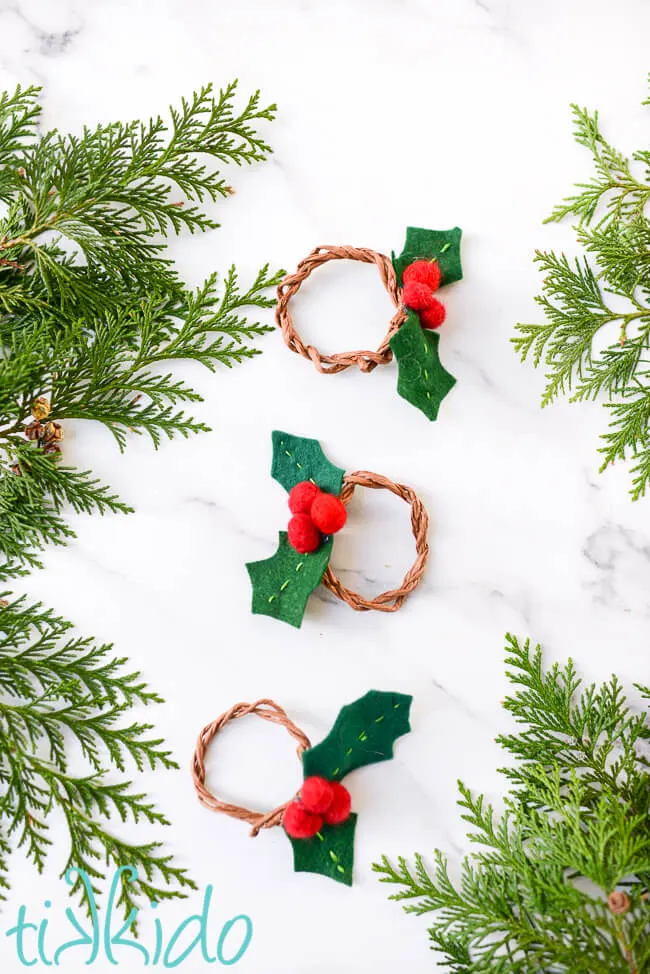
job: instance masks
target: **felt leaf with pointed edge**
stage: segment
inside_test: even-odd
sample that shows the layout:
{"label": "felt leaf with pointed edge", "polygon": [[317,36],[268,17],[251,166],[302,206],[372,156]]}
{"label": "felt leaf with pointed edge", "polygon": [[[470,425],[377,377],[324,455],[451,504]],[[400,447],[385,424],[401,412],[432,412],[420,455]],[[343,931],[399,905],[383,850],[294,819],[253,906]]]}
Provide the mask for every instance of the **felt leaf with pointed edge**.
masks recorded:
{"label": "felt leaf with pointed edge", "polygon": [[398,365],[398,380],[397,391],[402,397],[424,413],[432,421],[436,419],[442,401],[457,381],[441,364],[438,351],[440,337],[437,332],[422,328],[416,312],[410,312],[407,320],[390,339],[390,345]]}
{"label": "felt leaf with pointed edge", "polygon": [[353,884],[354,838],[357,818],[356,814],[351,813],[348,819],[340,825],[334,826],[324,825],[318,834],[309,839],[294,839],[288,836],[293,848],[294,872],[309,872],[321,874],[349,886]]}
{"label": "felt leaf with pointed edge", "polygon": [[252,612],[269,616],[288,623],[298,629],[301,625],[309,596],[320,583],[330,560],[333,541],[331,537],[324,539],[320,547],[313,553],[301,554],[289,544],[286,532],[279,532],[279,541],[276,553],[268,559],[250,563],[246,565],[252,584]]}
{"label": "felt leaf with pointed edge", "polygon": [[330,780],[339,781],[352,771],[365,765],[388,760],[393,757],[393,744],[396,739],[410,731],[409,715],[412,697],[404,694],[371,690],[358,700],[342,708],[330,733],[321,743],[304,752],[302,760],[305,779],[316,774]]}
{"label": "felt leaf with pointed edge", "polygon": [[317,440],[299,437],[277,430],[272,432],[273,454],[271,474],[288,492],[298,483],[311,480],[324,491],[338,496],[341,492],[344,474],[343,470],[333,465],[327,458]]}
{"label": "felt leaf with pointed edge", "polygon": [[462,276],[462,268],[460,254],[460,246],[462,230],[457,227],[443,231],[436,231],[413,227],[407,227],[406,240],[403,250],[397,257],[392,252],[392,262],[401,287],[404,268],[418,259],[437,260],[441,273],[441,286],[460,280]]}

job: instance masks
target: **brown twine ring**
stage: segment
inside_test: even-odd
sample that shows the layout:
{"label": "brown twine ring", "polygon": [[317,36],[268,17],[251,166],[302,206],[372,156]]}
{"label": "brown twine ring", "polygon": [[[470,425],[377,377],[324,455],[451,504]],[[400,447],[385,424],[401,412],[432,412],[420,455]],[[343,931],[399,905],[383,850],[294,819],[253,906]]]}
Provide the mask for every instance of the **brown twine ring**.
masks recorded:
{"label": "brown twine ring", "polygon": [[327,568],[321,583],[336,596],[344,601],[353,609],[359,611],[376,610],[386,612],[397,611],[421,580],[429,554],[427,539],[429,520],[428,514],[421,500],[410,487],[395,483],[384,476],[366,471],[357,471],[344,477],[340,499],[345,504],[349,503],[357,486],[373,489],[387,489],[411,505],[411,525],[416,544],[416,560],[406,573],[400,586],[396,589],[384,592],[373,599],[368,599],[346,588],[335,574],[330,564]]}
{"label": "brown twine ring", "polygon": [[310,740],[300,728],[290,720],[286,713],[277,703],[269,699],[262,699],[252,703],[238,703],[202,729],[198,737],[192,760],[192,777],[199,801],[204,807],[248,823],[252,826],[250,835],[255,838],[262,829],[281,825],[283,815],[289,801],[266,813],[259,812],[220,800],[208,788],[205,783],[206,774],[205,763],[206,752],[213,738],[231,721],[252,714],[285,727],[289,734],[298,742],[297,753],[299,760],[304,751],[311,747]]}
{"label": "brown twine ring", "polygon": [[[347,246],[318,246],[299,263],[295,272],[285,277],[277,289],[276,323],[281,330],[285,343],[293,351],[312,361],[317,370],[324,374],[335,374],[353,365],[357,366],[361,372],[369,373],[379,365],[389,364],[393,356],[389,345],[390,339],[407,318],[407,314],[402,305],[402,290],[398,283],[392,261],[386,256],[370,249]],[[303,283],[317,267],[330,260],[349,259],[376,265],[383,283],[393,303],[397,310],[390,322],[388,331],[376,351],[361,350],[324,355],[314,345],[305,345],[295,329],[292,316],[289,310],[289,302],[298,291]]]}

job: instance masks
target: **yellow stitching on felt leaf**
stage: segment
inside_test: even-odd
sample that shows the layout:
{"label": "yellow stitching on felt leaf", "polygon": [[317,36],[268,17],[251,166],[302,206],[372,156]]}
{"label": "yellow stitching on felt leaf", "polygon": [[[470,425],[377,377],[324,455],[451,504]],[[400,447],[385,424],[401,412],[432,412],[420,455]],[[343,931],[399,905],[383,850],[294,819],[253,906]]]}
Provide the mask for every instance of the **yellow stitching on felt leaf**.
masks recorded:
{"label": "yellow stitching on felt leaf", "polygon": [[[296,460],[294,458],[292,454],[288,450],[284,449],[284,454],[294,461],[299,470],[303,469],[302,465]],[[309,481],[317,486],[315,481],[310,476]],[[284,447],[284,441],[280,441],[280,447]]]}
{"label": "yellow stitching on felt leaf", "polygon": [[[368,739],[368,735],[366,730],[362,730],[357,739],[364,744]],[[381,713],[374,721],[375,724],[381,723],[385,719],[385,715]],[[340,772],[340,767],[337,767],[332,773],[333,778],[337,777]],[[346,751],[346,756],[350,756],[353,752],[353,748],[349,747]],[[395,711],[401,707],[400,703],[396,703],[393,707]]]}
{"label": "yellow stitching on felt leaf", "polygon": [[[279,592],[270,596],[267,600],[269,604],[273,602],[290,584],[290,579],[286,579],[279,588]],[[304,567],[304,561],[302,561],[296,566],[295,571],[298,572]]]}

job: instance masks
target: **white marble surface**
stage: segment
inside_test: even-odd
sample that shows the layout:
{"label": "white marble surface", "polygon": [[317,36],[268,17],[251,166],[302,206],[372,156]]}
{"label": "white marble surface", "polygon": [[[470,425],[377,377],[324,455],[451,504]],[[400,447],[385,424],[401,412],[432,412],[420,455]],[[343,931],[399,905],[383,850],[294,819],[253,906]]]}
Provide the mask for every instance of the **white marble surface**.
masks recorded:
{"label": "white marble surface", "polygon": [[[94,469],[137,508],[130,518],[74,518],[79,539],[66,550],[47,552],[45,569],[24,586],[135,662],[169,701],[153,715],[184,767],[180,773],[147,775],[144,783],[175,822],[164,838],[202,884],[214,883],[216,918],[247,912],[255,923],[254,943],[237,969],[252,974],[311,974],[434,970],[423,922],[403,916],[369,870],[374,857],[444,848],[455,862],[467,844],[455,805],[457,777],[499,799],[497,732],[504,727],[502,645],[506,629],[545,642],[548,660],[575,655],[585,676],[647,681],[650,569],[648,503],[631,504],[623,469],[597,476],[596,446],[606,418],[599,405],[538,409],[542,376],[519,364],[508,343],[516,320],[533,320],[538,276],[531,259],[535,247],[573,247],[570,227],[542,227],[542,219],[575,179],[588,175],[588,159],[571,141],[569,101],[599,108],[609,134],[626,151],[647,143],[646,75],[650,7],[642,1],[560,0],[329,0],[131,0],[0,0],[0,89],[35,81],[44,84],[45,123],[77,131],[82,123],[157,112],[208,79],[221,84],[238,75],[244,91],[260,86],[281,111],[269,135],[276,152],[269,164],[233,175],[239,193],[218,209],[223,229],[202,239],[180,240],[172,251],[190,281],[235,260],[244,275],[266,260],[291,268],[316,243],[347,242],[387,251],[401,246],[405,225],[464,227],[464,281],[448,291],[442,355],[459,382],[433,425],[396,396],[394,368],[322,378],[272,334],[263,339],[264,355],[242,368],[212,376],[186,368],[207,399],[201,411],[215,432],[154,451],[136,441],[122,458],[105,431],[79,425],[68,430],[66,459]],[[195,799],[186,765],[201,724],[239,700],[271,695],[316,739],[326,732],[340,707],[372,686],[413,693],[413,733],[399,743],[395,764],[362,771],[351,782],[359,820],[355,887],[349,890],[318,877],[293,875],[289,848],[279,830],[251,842],[244,826],[202,810]],[[272,427],[320,438],[333,461],[349,469],[370,468],[415,486],[430,509],[432,558],[422,587],[398,615],[356,614],[319,590],[300,632],[250,613],[245,561],[268,556],[285,515],[284,494],[268,475]],[[298,308],[308,337],[333,350],[375,343],[388,317],[388,300],[370,268],[337,265],[315,276]],[[413,557],[406,508],[393,498],[361,496],[333,561],[348,582],[372,593],[396,581]],[[296,785],[293,747],[280,731],[252,720],[222,741],[218,779],[233,798],[252,803],[281,801]],[[60,914],[65,897],[53,862],[42,878],[14,858],[14,888],[0,918],[2,929],[23,901],[37,912],[48,896]],[[6,941],[0,940],[3,973],[23,970]],[[166,911],[170,924],[190,912],[187,904]],[[207,967],[196,958],[182,966],[196,974]],[[121,956],[130,974],[139,964]]]}

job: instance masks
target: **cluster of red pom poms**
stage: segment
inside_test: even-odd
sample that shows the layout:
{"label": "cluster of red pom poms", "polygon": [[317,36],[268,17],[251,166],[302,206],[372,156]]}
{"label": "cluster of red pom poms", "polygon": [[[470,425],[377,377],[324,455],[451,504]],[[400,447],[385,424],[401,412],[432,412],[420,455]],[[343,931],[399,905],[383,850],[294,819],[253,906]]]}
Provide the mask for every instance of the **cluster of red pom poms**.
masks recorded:
{"label": "cluster of red pom poms", "polygon": [[349,818],[351,811],[351,798],[349,792],[341,783],[331,781],[319,776],[312,776],[305,779],[298,798],[289,803],[284,812],[282,823],[288,835],[296,839],[304,839],[312,837],[326,824],[334,826],[342,824]]}
{"label": "cluster of red pom poms", "polygon": [[339,498],[323,491],[313,481],[305,481],[294,486],[289,494],[289,507],[293,515],[288,525],[288,539],[291,546],[301,554],[311,553],[319,547],[323,535],[330,535],[339,531],[345,525],[347,514],[345,507]]}
{"label": "cluster of red pom poms", "polygon": [[444,305],[433,296],[441,282],[441,274],[438,262],[421,259],[415,261],[406,267],[403,273],[403,292],[402,299],[405,306],[417,313],[422,327],[432,329],[438,328],[444,321],[446,311]]}

